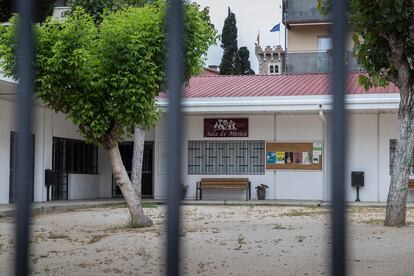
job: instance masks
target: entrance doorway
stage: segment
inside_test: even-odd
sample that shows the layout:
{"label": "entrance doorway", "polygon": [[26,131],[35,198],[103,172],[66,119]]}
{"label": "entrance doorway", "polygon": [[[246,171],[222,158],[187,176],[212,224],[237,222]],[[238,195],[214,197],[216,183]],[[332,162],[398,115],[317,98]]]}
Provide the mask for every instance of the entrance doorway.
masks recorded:
{"label": "entrance doorway", "polygon": [[[9,182],[9,203],[14,203],[16,199],[16,181],[17,159],[17,136],[18,138],[17,132],[11,132],[10,137],[10,172],[9,177],[10,175]],[[29,177],[30,185],[29,184],[30,190],[30,196],[32,203],[34,199],[34,172],[35,142],[35,136],[33,133],[32,138],[32,150],[27,157],[27,161],[31,163],[29,164],[30,168],[30,173]]]}
{"label": "entrance doorway", "polygon": [[[153,198],[153,142],[145,142],[144,147],[143,159],[142,170],[142,180],[141,184],[142,198]],[[120,153],[123,163],[127,171],[129,177],[131,177],[132,166],[133,150],[133,142],[123,142],[119,144]],[[112,198],[121,198],[122,194],[119,188],[116,184],[114,178],[112,178]]]}
{"label": "entrance doorway", "polygon": [[66,140],[61,138],[53,137],[52,160],[52,169],[55,173],[56,181],[52,187],[52,191],[51,200],[68,200],[68,178],[67,163],[66,165],[67,160],[66,155],[67,155],[66,148]]}

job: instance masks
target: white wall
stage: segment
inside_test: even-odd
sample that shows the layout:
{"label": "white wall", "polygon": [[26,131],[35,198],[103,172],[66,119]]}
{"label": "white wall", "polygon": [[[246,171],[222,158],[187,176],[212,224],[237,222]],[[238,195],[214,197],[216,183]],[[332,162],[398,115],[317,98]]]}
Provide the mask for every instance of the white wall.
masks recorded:
{"label": "white wall", "polygon": [[69,182],[68,197],[69,200],[83,199],[100,198],[100,186],[99,179],[100,181],[99,175],[95,175],[91,174],[90,175],[82,174],[69,174],[68,178]]}
{"label": "white wall", "polygon": [[51,143],[49,144],[50,138],[49,140],[48,134],[45,130],[45,125],[49,123],[50,113],[45,108],[35,107],[33,115],[33,132],[35,135],[35,170],[34,193],[34,202],[43,201],[46,197],[46,188],[44,184],[45,179],[44,173],[46,166],[51,165],[51,156],[45,154],[52,151]]}
{"label": "white wall", "polygon": [[[105,198],[112,198],[112,169],[108,154],[102,147],[98,147],[98,175],[80,174],[70,174],[69,179],[68,195],[69,199]],[[46,141],[50,146],[45,154],[50,165],[46,168],[52,168],[52,149],[53,137],[59,137],[73,139],[83,140],[77,127],[61,113],[55,113],[49,110],[50,116],[49,125],[46,125],[45,131],[48,133]],[[145,140],[150,141],[155,139],[155,129],[151,129],[146,132]]]}
{"label": "white wall", "polygon": [[0,203],[8,203],[9,199],[9,181],[10,159],[10,133],[12,125],[16,124],[11,120],[13,107],[11,102],[3,101],[0,100],[0,116],[1,120],[0,127],[0,180]]}
{"label": "white wall", "polygon": [[354,201],[356,198],[356,188],[351,187],[351,171],[364,171],[364,187],[360,189],[360,197],[361,201],[377,201],[378,199],[378,154],[378,114],[353,114],[348,116],[348,133],[347,142],[348,142],[345,183],[346,199],[348,201]]}
{"label": "white wall", "polygon": [[98,152],[98,163],[99,185],[100,183],[99,190],[99,196],[96,197],[107,198],[111,198],[112,196],[112,169],[108,153],[101,147],[99,147]]}
{"label": "white wall", "polygon": [[[52,169],[52,157],[53,137],[60,137],[74,139],[82,139],[76,127],[61,114],[57,114],[51,110],[36,106],[33,109],[33,132],[35,135],[35,162],[34,185],[34,202],[46,201],[46,189],[44,185],[44,173],[45,169]],[[105,151],[100,148],[98,154],[98,175],[81,175],[83,174],[70,175],[69,180],[69,199],[93,198],[104,197],[111,197],[112,186],[111,188],[112,178],[109,160]],[[17,131],[15,102],[0,100],[0,192],[0,203],[9,203],[9,197],[10,152],[10,131]]]}
{"label": "white wall", "polygon": [[[185,129],[183,149],[183,162],[181,175],[184,184],[189,185],[189,189],[187,193],[187,198],[194,199],[196,195],[196,182],[203,177],[213,177],[210,175],[187,175],[188,141],[193,140],[219,140],[216,138],[203,138],[203,119],[206,117],[216,117],[216,115],[202,116],[193,116],[187,115],[185,118]],[[168,153],[168,141],[166,133],[166,118],[164,115],[155,129],[155,140],[154,195],[155,198],[161,199],[166,197],[166,188],[168,184],[166,172],[166,160]],[[228,138],[225,140],[273,140],[274,134],[274,115],[260,115],[240,116],[230,115],[229,117],[249,117],[249,138]],[[245,194],[241,189],[240,191],[234,190],[225,191],[221,190],[211,190],[203,192],[203,199],[227,199],[232,200],[241,199],[245,199]],[[252,198],[257,198],[254,187],[262,183],[269,185],[268,195],[273,195],[273,172],[268,171],[263,175],[247,175],[251,182],[252,191]],[[223,177],[240,177],[240,175],[223,175]],[[220,114],[219,116],[227,117]]]}
{"label": "white wall", "polygon": [[[0,165],[0,203],[9,203],[10,159],[10,136],[12,131],[17,131],[17,123],[16,104],[12,101],[0,100]],[[51,161],[46,157],[45,153],[51,152],[51,145],[48,144],[49,140],[44,128],[48,124],[48,120],[50,113],[44,109],[37,106],[33,108],[33,133],[35,136],[35,143],[34,190],[34,201],[42,201],[46,194],[44,183],[44,168],[49,165]]]}
{"label": "white wall", "polygon": [[[388,192],[390,178],[389,171],[389,139],[396,139],[398,126],[397,114],[351,114],[349,118],[349,127],[346,176],[346,198],[350,201],[355,200],[355,189],[350,186],[351,171],[365,171],[365,187],[360,190],[361,201],[386,201]],[[234,138],[233,140],[246,139],[250,140],[283,141],[324,141],[323,151],[326,155],[330,154],[323,122],[318,115],[248,115],[240,116],[231,115],[227,117],[249,117],[249,138]],[[267,198],[286,199],[329,200],[329,183],[327,158],[324,158],[322,171],[310,171],[266,170],[264,175],[247,175],[252,183],[252,197],[256,198],[254,187],[262,183],[269,185]],[[33,132],[35,136],[35,190],[34,197],[35,201],[44,201],[46,197],[46,190],[44,186],[44,170],[52,167],[52,136],[76,139],[82,139],[76,127],[61,114],[57,114],[50,110],[35,106],[33,118]],[[88,175],[72,174],[69,178],[69,198],[73,199],[105,197],[110,199],[112,190],[112,176],[110,163],[107,153],[99,147],[98,160],[98,175]],[[7,203],[9,199],[10,132],[16,130],[15,102],[0,100],[0,203]],[[146,132],[146,141],[154,141],[154,198],[162,199],[166,197],[166,188],[168,184],[166,172],[167,158],[169,146],[166,130],[166,119],[164,115],[155,128]],[[189,185],[188,198],[195,198],[196,182],[203,177],[212,177],[207,175],[187,175],[188,140],[217,140],[216,138],[203,138],[203,117],[226,117],[221,113],[207,116],[185,115],[186,130],[184,135],[182,177],[184,183]],[[244,199],[245,195],[242,191],[217,191],[204,191],[204,199]],[[414,191],[410,191],[408,200],[414,201]],[[224,177],[241,177],[234,175],[227,175]]]}
{"label": "white wall", "polygon": [[[71,174],[69,178],[69,199],[105,198],[112,198],[112,169],[108,154],[102,147],[98,147],[98,175],[78,174]],[[52,143],[51,137],[59,137],[83,140],[82,136],[81,136],[77,127],[61,113],[53,113],[50,141]],[[155,129],[151,129],[146,132],[145,141],[153,141],[155,138]],[[134,139],[132,137],[128,140]],[[50,152],[50,158],[52,156]]]}
{"label": "white wall", "polygon": [[78,129],[70,120],[66,119],[65,115],[61,113],[53,113],[53,116],[52,121],[53,119],[52,133],[53,137],[59,137],[63,138],[74,139],[83,140],[80,134]]}
{"label": "white wall", "polygon": [[396,139],[398,130],[398,123],[399,125],[397,114],[380,114],[380,122],[379,129],[380,137],[379,141],[380,147],[379,160],[380,184],[379,195],[381,201],[386,201],[388,193],[390,181],[391,180],[389,167],[390,165],[390,154],[389,149],[390,143],[390,139]]}
{"label": "white wall", "polygon": [[[249,117],[249,138],[239,138],[233,139],[259,140],[272,141],[276,139],[279,141],[324,141],[324,127],[319,115],[248,115],[238,117]],[[266,184],[270,187],[267,192],[267,198],[288,199],[302,199],[323,200],[324,194],[324,190],[323,171],[299,171],[279,170],[276,172],[273,170],[266,170],[264,175],[245,175],[252,181],[252,198],[257,198],[254,187],[260,184]],[[185,122],[186,132],[184,136],[183,161],[183,168],[182,172],[183,182],[189,186],[187,197],[194,198],[196,194],[196,182],[203,177],[213,177],[210,175],[187,175],[187,144],[189,140],[217,140],[217,138],[203,138],[203,119],[206,117],[226,117],[222,114],[216,114],[207,116],[185,116]],[[165,198],[167,181],[166,170],[165,170],[168,147],[165,130],[166,124],[166,119],[164,116],[156,128],[155,156],[156,160],[155,169],[155,198]],[[228,191],[219,190],[215,191],[207,191],[203,192],[203,199],[244,199],[245,194],[241,191]],[[240,177],[240,175],[226,175],[222,177]],[[235,117],[233,114],[227,117]],[[225,140],[230,140],[233,138],[228,138]]]}
{"label": "white wall", "polygon": [[[324,190],[323,171],[308,171],[276,170],[275,185],[276,188],[275,198],[280,199],[296,199],[319,200],[324,200]],[[277,115],[276,124],[276,141],[303,142],[324,141],[324,128],[323,123],[319,115]],[[325,159],[322,164],[324,169]]]}
{"label": "white wall", "polygon": [[[379,195],[380,201],[386,201],[388,195],[390,180],[391,180],[389,167],[390,165],[390,153],[389,148],[391,139],[396,139],[397,136],[399,123],[398,119],[397,114],[380,114],[380,118],[379,131],[380,135],[379,144]],[[414,201],[414,191],[408,191],[408,201]]]}
{"label": "white wall", "polygon": [[[110,160],[107,160],[103,150],[99,147],[98,152],[98,175],[82,174],[70,174],[68,180],[68,199],[82,199],[106,197],[111,197],[111,175],[107,165]],[[53,113],[52,137],[56,137],[81,140],[84,140],[81,135],[77,127],[61,113]]]}
{"label": "white wall", "polygon": [[[349,130],[347,140],[347,147],[346,177],[345,181],[346,189],[346,199],[349,201],[354,201],[356,197],[356,189],[351,187],[351,171],[365,171],[365,186],[360,189],[360,201],[378,201],[385,202],[387,199],[390,181],[390,173],[389,169],[390,163],[390,150],[389,148],[391,139],[396,139],[399,123],[397,113],[387,113],[385,114],[353,114],[348,116],[348,124]],[[414,201],[414,191],[409,191],[408,197],[408,201]]]}
{"label": "white wall", "polygon": [[52,133],[53,125],[53,116],[54,112],[52,110],[46,109],[45,110],[45,116],[43,132],[44,132],[44,153],[43,151],[44,157],[44,169],[42,172],[42,179],[43,177],[42,186],[43,191],[42,193],[42,197],[37,201],[46,201],[47,199],[47,191],[45,187],[44,186],[44,177],[45,177],[44,173],[46,169],[52,169],[52,165],[53,143],[53,131]]}
{"label": "white wall", "polygon": [[[324,146],[323,171],[312,171],[266,170],[265,175],[247,175],[252,182],[252,198],[256,197],[254,186],[263,183],[269,185],[268,198],[285,199],[330,200],[330,179],[329,164],[331,152],[328,142],[328,124],[324,124],[318,115],[252,115],[240,117],[249,117],[249,137],[244,139],[254,140],[301,141],[322,141]],[[347,201],[355,201],[356,191],[351,185],[351,171],[365,171],[365,187],[360,189],[360,200],[365,201],[386,201],[390,181],[389,170],[389,140],[396,137],[398,125],[397,114],[357,114],[348,115],[347,157],[345,174],[346,196]],[[155,141],[154,192],[155,198],[165,198],[167,185],[166,160],[168,153],[168,141],[165,129],[167,119],[163,117],[155,129]],[[184,183],[189,185],[188,198],[194,198],[196,183],[203,177],[212,177],[207,175],[187,175],[187,144],[189,140],[216,140],[212,138],[203,138],[203,117],[227,117],[222,114],[216,114],[207,116],[185,116],[186,132],[184,136],[182,176]],[[216,190],[218,191],[204,192],[204,199],[244,199],[244,192]],[[414,191],[409,191],[409,201],[414,200]],[[241,177],[236,175],[227,175],[223,177]]]}

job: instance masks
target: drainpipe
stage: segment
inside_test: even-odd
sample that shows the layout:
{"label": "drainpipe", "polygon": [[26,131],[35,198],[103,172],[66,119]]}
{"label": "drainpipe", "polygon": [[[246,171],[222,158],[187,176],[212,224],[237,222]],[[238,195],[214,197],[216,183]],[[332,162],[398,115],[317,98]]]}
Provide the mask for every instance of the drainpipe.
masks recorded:
{"label": "drainpipe", "polygon": [[319,104],[319,115],[321,119],[324,124],[325,125],[327,121],[326,122],[326,118],[325,116],[322,108],[322,104]]}
{"label": "drainpipe", "polygon": [[327,198],[328,193],[327,189],[329,188],[327,186],[328,182],[328,172],[327,168],[328,164],[327,159],[327,132],[327,121],[323,111],[322,104],[319,104],[319,116],[323,124],[323,200],[328,200],[328,196]]}

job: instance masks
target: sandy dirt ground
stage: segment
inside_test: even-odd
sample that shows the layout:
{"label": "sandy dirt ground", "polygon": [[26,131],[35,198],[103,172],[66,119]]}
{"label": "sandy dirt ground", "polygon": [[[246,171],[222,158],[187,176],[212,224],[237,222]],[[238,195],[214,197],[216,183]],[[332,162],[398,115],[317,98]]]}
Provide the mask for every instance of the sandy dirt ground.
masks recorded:
{"label": "sandy dirt ground", "polygon": [[[324,208],[261,206],[186,206],[182,208],[183,221],[182,238],[182,275],[329,275],[329,212]],[[164,234],[165,208],[159,207],[145,209],[154,221],[154,227],[137,229],[128,227],[129,216],[126,208],[112,206],[111,207],[80,210],[63,213],[42,215],[35,217],[32,226],[32,250],[30,260],[31,270],[34,275],[163,275],[165,267],[164,254],[165,238]],[[384,215],[384,208],[349,208],[348,221],[348,253],[349,275],[413,275],[414,271],[414,210],[408,210],[409,225],[398,229],[381,226]],[[14,224],[10,218],[2,218],[0,222],[0,275],[11,275],[14,249],[13,230]]]}

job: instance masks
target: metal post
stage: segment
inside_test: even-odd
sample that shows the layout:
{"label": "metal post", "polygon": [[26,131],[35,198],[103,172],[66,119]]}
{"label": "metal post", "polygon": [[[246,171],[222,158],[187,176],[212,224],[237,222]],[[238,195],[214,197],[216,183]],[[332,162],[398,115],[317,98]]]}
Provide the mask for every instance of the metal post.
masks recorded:
{"label": "metal post", "polygon": [[34,80],[32,62],[34,57],[33,36],[32,30],[33,8],[34,1],[28,0],[18,0],[18,11],[20,15],[20,19],[18,27],[18,74],[19,78],[18,91],[18,103],[17,114],[18,122],[16,184],[16,232],[15,275],[23,276],[28,274],[29,231],[30,209],[29,197],[30,191],[30,169],[29,160],[33,151],[32,146],[32,100],[34,93]]}
{"label": "metal post", "polygon": [[182,82],[184,74],[184,58],[183,27],[184,25],[182,0],[168,0],[169,4],[167,20],[168,32],[167,50],[168,54],[167,67],[167,89],[169,96],[168,121],[167,131],[169,139],[168,166],[168,193],[167,204],[168,208],[167,213],[167,250],[166,254],[167,260],[167,267],[166,274],[172,276],[179,275],[179,268],[180,246],[179,242],[180,226],[180,203],[181,189],[180,172],[181,172],[182,124],[181,104]]}
{"label": "metal post", "polygon": [[332,251],[332,275],[339,276],[346,275],[346,254],[345,215],[344,192],[345,192],[344,171],[346,156],[346,117],[344,106],[345,102],[346,74],[344,58],[347,29],[347,8],[345,0],[336,0],[331,2],[333,3],[333,10],[332,17],[334,22],[332,35],[333,45],[332,89],[333,99],[333,118],[331,126],[332,161],[332,198],[333,202],[332,207]]}

